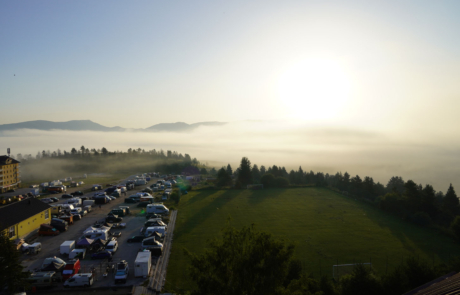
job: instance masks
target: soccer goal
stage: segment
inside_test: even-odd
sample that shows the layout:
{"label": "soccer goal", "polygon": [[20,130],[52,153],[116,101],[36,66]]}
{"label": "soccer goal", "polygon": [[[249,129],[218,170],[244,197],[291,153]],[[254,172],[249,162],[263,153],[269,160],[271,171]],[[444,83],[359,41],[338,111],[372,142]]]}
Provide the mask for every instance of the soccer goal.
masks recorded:
{"label": "soccer goal", "polygon": [[352,264],[343,264],[333,265],[333,279],[337,281],[341,278],[339,277],[346,275],[351,274],[355,266],[360,264],[370,268],[372,267],[372,264],[370,263],[354,263]]}

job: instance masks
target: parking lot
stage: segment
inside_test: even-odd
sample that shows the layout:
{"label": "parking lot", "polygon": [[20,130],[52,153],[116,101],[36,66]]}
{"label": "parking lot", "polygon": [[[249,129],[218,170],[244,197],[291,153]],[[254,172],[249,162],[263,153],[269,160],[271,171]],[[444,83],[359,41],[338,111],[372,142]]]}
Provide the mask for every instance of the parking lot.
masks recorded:
{"label": "parking lot", "polygon": [[[32,271],[39,269],[44,259],[55,256],[67,260],[65,256],[60,254],[60,246],[64,241],[73,240],[77,240],[82,236],[82,232],[96,222],[104,219],[111,210],[121,205],[129,205],[131,214],[127,216],[123,217],[123,223],[126,223],[126,228],[120,229],[112,229],[111,232],[121,232],[121,237],[118,238],[119,247],[117,251],[113,256],[113,260],[109,263],[107,259],[101,260],[91,260],[91,254],[87,253],[85,259],[81,260],[81,273],[88,272],[94,267],[96,275],[93,287],[114,286],[114,273],[109,271],[106,275],[107,266],[114,264],[121,260],[127,260],[130,270],[126,285],[141,285],[147,278],[134,278],[134,262],[138,252],[141,248],[141,243],[127,243],[127,239],[134,235],[138,235],[140,229],[146,220],[144,216],[138,216],[142,209],[137,207],[137,204],[124,204],[124,196],[116,199],[107,204],[101,206],[97,205],[86,216],[70,225],[68,230],[56,236],[41,236],[36,238],[33,242],[38,242],[42,243],[42,250],[39,254],[23,255],[22,263],[26,270]],[[137,192],[148,186],[147,184],[142,186],[138,186],[133,190],[127,192],[128,196]],[[58,288],[63,288],[63,283],[58,283]],[[84,195],[91,197],[94,192]],[[150,184],[157,181],[153,178]],[[58,203],[65,203],[64,199]]]}

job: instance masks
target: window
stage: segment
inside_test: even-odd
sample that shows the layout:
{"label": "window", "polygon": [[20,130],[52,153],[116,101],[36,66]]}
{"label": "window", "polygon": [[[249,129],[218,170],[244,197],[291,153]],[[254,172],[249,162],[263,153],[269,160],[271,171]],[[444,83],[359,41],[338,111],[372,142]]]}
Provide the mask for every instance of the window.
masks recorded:
{"label": "window", "polygon": [[49,217],[49,212],[47,209],[45,212],[45,219],[48,219]]}
{"label": "window", "polygon": [[9,238],[11,238],[15,236],[15,227],[13,226],[9,228]]}

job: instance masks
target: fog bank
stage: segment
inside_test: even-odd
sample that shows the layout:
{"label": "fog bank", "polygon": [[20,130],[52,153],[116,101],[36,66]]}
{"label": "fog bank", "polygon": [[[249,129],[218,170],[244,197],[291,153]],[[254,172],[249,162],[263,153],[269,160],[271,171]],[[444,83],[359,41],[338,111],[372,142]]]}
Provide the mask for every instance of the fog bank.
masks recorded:
{"label": "fog bank", "polygon": [[11,148],[12,156],[30,154],[35,157],[37,153],[46,150],[54,151],[58,149],[69,152],[73,148],[79,149],[83,145],[88,149],[105,147],[110,151],[125,151],[129,148],[152,150],[174,150],[183,154],[188,153],[202,162],[217,166],[229,163],[235,168],[244,155],[254,164],[269,166],[274,165],[285,166],[288,171],[302,166],[303,170],[319,171],[332,174],[338,171],[347,172],[353,175],[370,176],[384,184],[394,175],[402,176],[406,180],[411,179],[418,183],[434,185],[435,189],[445,192],[449,184],[460,185],[460,160],[457,155],[460,148],[460,140],[443,138],[435,134],[428,136],[427,134],[410,136],[393,131],[374,132],[366,129],[336,128],[325,126],[317,126],[285,121],[281,122],[243,122],[231,123],[224,126],[202,127],[190,133],[112,132],[78,132],[58,130],[52,131],[22,130],[11,132],[0,132],[0,154],[6,154],[6,148]]}

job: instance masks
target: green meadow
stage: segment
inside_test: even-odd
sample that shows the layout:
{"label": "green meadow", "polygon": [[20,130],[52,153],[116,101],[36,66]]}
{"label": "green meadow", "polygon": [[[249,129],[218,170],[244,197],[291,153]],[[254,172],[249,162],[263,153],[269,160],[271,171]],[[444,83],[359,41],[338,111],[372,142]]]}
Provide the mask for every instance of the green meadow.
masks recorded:
{"label": "green meadow", "polygon": [[322,275],[332,276],[332,265],[370,262],[378,272],[383,273],[391,270],[405,258],[413,256],[435,263],[448,260],[450,256],[460,255],[460,248],[458,242],[434,230],[422,228],[402,221],[398,218],[387,214],[370,205],[341,195],[325,188],[308,187],[304,188],[257,190],[211,190],[193,191],[182,197],[178,210],[178,214],[165,287],[169,290],[187,290],[194,287],[188,275],[188,260],[182,248],[186,248],[195,253],[201,253],[206,246],[208,240],[218,236],[221,229],[231,215],[231,225],[237,228],[254,223],[259,230],[270,232],[276,237],[294,243],[296,247],[295,256],[301,260],[305,270],[318,277]]}

